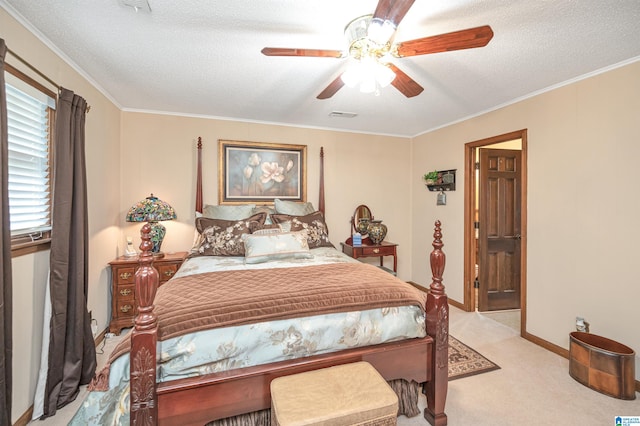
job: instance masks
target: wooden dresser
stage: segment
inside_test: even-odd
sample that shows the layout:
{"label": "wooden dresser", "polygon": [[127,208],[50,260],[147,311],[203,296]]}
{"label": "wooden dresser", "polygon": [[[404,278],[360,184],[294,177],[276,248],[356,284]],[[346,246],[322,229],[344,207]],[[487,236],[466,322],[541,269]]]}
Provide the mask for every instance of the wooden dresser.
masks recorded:
{"label": "wooden dresser", "polygon": [[[132,326],[136,314],[135,285],[135,274],[138,264],[138,257],[126,257],[122,256],[109,263],[112,273],[111,277],[112,287],[112,310],[111,321],[109,327],[109,332],[119,334],[122,328],[127,328]],[[167,253],[163,258],[154,259],[153,266],[158,270],[159,276],[159,286],[172,278],[187,257],[187,252]]]}

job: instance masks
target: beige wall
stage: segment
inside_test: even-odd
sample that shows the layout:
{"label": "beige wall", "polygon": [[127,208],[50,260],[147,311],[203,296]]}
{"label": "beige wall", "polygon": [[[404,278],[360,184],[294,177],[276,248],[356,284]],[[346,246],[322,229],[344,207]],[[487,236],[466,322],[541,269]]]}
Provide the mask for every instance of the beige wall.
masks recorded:
{"label": "beige wall", "polygon": [[[325,152],[325,179],[326,217],[332,243],[337,247],[350,235],[350,219],[358,204],[368,204],[376,218],[382,219],[389,229],[386,239],[399,244],[398,273],[404,279],[410,279],[411,240],[409,203],[410,199],[410,139],[242,122],[125,112],[122,121],[122,165],[120,217],[123,232],[119,243],[122,251],[126,236],[134,236],[134,246],[139,246],[140,224],[131,225],[125,222],[125,215],[131,205],[152,193],[170,204],[176,209],[178,220],[164,223],[168,231],[162,248],[165,252],[188,250],[193,240],[196,162],[195,144],[199,135],[203,138],[203,196],[205,204],[218,204],[218,139],[263,142],[272,142],[307,145],[308,200],[317,206],[319,182],[319,151],[322,146]],[[391,267],[391,257],[387,261]]]}
{"label": "beige wall", "polygon": [[[55,82],[84,97],[91,106],[86,122],[86,151],[89,223],[89,307],[99,324],[99,329],[105,329],[108,319],[109,277],[105,266],[116,254],[119,235],[120,173],[120,133],[120,110],[83,77],[74,70],[3,9],[0,7],[0,37],[4,39],[9,48],[28,61]],[[13,334],[14,338],[13,367],[14,375],[12,421],[17,420],[32,404],[40,358],[42,333],[44,299],[49,260],[49,251],[13,258]],[[18,61],[8,54],[5,61],[23,70]],[[36,77],[25,70],[27,74]]]}
{"label": "beige wall", "polygon": [[[427,193],[420,180],[422,172],[436,168],[457,168],[460,174],[464,169],[464,144],[521,129],[528,129],[527,332],[568,349],[569,332],[575,331],[575,316],[583,316],[591,325],[591,332],[616,340],[640,352],[640,335],[636,328],[640,288],[636,275],[640,228],[636,224],[640,203],[637,186],[640,179],[638,134],[640,129],[640,61],[626,66],[589,78],[464,122],[416,137],[413,146],[413,230],[421,229],[426,218],[429,224],[437,217],[442,220],[447,264],[444,281],[449,295],[457,301],[463,302],[463,235],[464,179],[459,175],[457,190],[448,196],[448,206],[435,206],[435,195]],[[412,276],[418,283],[429,283],[430,277],[414,258]],[[414,238],[413,253],[424,253],[428,241]]]}

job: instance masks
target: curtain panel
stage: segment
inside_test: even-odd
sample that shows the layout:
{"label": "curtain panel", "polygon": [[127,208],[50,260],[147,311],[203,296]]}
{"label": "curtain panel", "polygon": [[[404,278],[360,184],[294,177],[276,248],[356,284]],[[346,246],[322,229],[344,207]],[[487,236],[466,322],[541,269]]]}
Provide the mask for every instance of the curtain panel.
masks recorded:
{"label": "curtain panel", "polygon": [[0,169],[1,176],[0,191],[1,202],[0,213],[0,219],[2,226],[0,233],[0,239],[2,246],[2,261],[0,265],[0,275],[2,279],[2,289],[0,293],[0,426],[11,425],[12,383],[12,270],[11,251],[10,218],[8,199],[8,144],[7,113],[4,72],[5,59],[7,48],[4,40],[0,38]]}
{"label": "curtain panel", "polygon": [[56,116],[54,178],[50,267],[51,318],[47,376],[44,397],[43,418],[54,415],[58,409],[73,401],[77,397],[80,385],[88,384],[96,372],[96,354],[87,305],[88,283],[88,225],[85,150],[85,130],[86,100],[69,90],[60,87]]}

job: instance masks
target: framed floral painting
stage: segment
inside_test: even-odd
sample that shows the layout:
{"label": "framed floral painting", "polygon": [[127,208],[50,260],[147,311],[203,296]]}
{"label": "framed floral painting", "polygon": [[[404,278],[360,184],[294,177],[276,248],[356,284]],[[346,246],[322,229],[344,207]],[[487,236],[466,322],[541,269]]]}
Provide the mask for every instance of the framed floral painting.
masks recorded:
{"label": "framed floral painting", "polygon": [[306,201],[306,145],[300,145],[254,142],[219,140],[218,195],[218,204],[244,204],[248,203],[265,204],[272,204],[276,198],[294,201]]}

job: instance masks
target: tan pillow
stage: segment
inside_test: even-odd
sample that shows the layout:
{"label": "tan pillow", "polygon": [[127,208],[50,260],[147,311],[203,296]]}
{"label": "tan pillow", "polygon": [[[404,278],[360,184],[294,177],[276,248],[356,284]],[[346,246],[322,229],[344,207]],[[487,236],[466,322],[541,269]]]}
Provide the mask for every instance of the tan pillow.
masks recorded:
{"label": "tan pillow", "polygon": [[304,216],[313,213],[315,210],[311,202],[301,202],[282,200],[276,198],[274,201],[274,205],[275,209],[278,214],[285,214],[295,216]]}
{"label": "tan pillow", "polygon": [[282,226],[278,224],[267,224],[265,221],[265,224],[260,224],[256,222],[252,222],[251,227],[250,225],[250,230],[252,234],[260,234],[264,235],[267,234],[282,233],[283,231]]}
{"label": "tan pillow", "polygon": [[209,218],[227,220],[241,220],[249,217],[256,213],[254,210],[257,206],[254,204],[245,204],[241,205],[204,205],[202,216]]}

